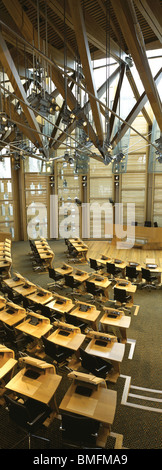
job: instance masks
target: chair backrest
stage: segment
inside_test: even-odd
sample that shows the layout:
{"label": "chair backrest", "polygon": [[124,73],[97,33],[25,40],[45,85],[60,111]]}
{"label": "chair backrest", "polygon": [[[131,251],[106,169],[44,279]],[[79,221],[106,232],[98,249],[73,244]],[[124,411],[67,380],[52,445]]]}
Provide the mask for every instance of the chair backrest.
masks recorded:
{"label": "chair backrest", "polygon": [[90,263],[90,267],[95,270],[96,270],[98,266],[97,265],[97,261],[95,259],[89,258]]}
{"label": "chair backrest", "polygon": [[67,274],[66,273],[64,277],[65,279],[65,285],[66,285],[72,288],[74,287],[74,281],[73,277]]}
{"label": "chair backrest", "polygon": [[151,274],[149,270],[144,268],[142,268],[142,278],[148,281],[150,280]]}
{"label": "chair backrest", "polygon": [[126,266],[126,277],[131,278],[131,279],[135,278],[137,274],[136,269],[136,267],[132,266]]}
{"label": "chair backrest", "polygon": [[151,221],[145,221],[144,226],[149,227],[151,227]]}
{"label": "chair backrest", "polygon": [[62,427],[63,431],[67,432],[67,436],[72,439],[74,439],[75,442],[79,440],[80,440],[81,444],[84,440],[85,443],[90,436],[98,437],[94,435],[98,432],[100,424],[99,422],[93,419],[83,416],[75,414],[69,413],[71,414],[62,414]]}
{"label": "chair backrest", "polygon": [[48,267],[49,277],[55,280],[55,272],[54,268]]}
{"label": "chair backrest", "polygon": [[89,371],[90,372],[94,373],[96,364],[96,360],[95,356],[92,355],[86,352],[84,349],[80,348],[80,354],[82,365],[82,367]]}
{"label": "chair backrest", "polygon": [[13,327],[10,326],[5,323],[3,323],[3,327],[5,331],[7,336],[7,340],[13,342],[17,341],[16,340],[16,333]]}
{"label": "chair backrest", "polygon": [[93,282],[87,281],[86,282],[86,286],[87,292],[88,292],[94,295],[95,293],[95,284]]}
{"label": "chair backrest", "polygon": [[125,302],[126,302],[126,291],[125,289],[121,289],[114,287],[114,300],[116,300],[122,303]]}
{"label": "chair backrest", "polygon": [[45,336],[42,336],[43,346],[44,344],[45,352],[46,354],[54,359],[56,359],[56,355],[57,349],[55,344],[47,339]]}
{"label": "chair backrest", "polygon": [[9,410],[9,414],[12,420],[17,424],[21,426],[25,426],[26,425],[30,418],[30,416],[28,410],[25,405],[25,404],[19,402],[7,395],[5,395],[5,399],[7,406]]}
{"label": "chair backrest", "polygon": [[111,263],[106,263],[106,268],[108,273],[111,274],[115,274],[115,264]]}
{"label": "chair backrest", "polygon": [[74,325],[76,320],[76,318],[72,316],[68,313],[65,313],[66,322],[69,324],[70,324]]}

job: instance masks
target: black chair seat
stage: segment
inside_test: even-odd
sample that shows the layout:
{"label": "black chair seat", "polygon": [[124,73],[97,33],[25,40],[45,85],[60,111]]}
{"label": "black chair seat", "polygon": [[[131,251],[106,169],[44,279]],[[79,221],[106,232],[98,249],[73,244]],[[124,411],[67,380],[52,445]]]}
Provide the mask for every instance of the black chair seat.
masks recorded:
{"label": "black chair seat", "polygon": [[72,413],[68,414],[62,414],[62,422],[60,428],[62,435],[63,442],[71,447],[84,448],[91,448],[95,447],[100,425],[99,421],[79,415]]}
{"label": "black chair seat", "polygon": [[[29,398],[23,403],[19,401],[19,398],[15,399],[11,398],[9,395],[5,394],[4,396],[11,420],[18,426],[25,431],[27,431],[29,439],[29,449],[30,447],[30,438],[33,434],[43,423],[50,414],[52,410],[49,406],[45,404]],[[15,447],[19,448],[18,446],[21,442],[25,440],[26,436],[24,437],[14,446],[11,448]],[[36,438],[48,441],[50,440],[40,436],[35,436]]]}
{"label": "black chair seat", "polygon": [[96,356],[94,356],[86,352],[84,349],[80,348],[80,357],[82,365],[82,367],[89,371],[91,373],[98,377],[104,378],[105,379],[107,375],[111,370],[113,365],[103,359]]}
{"label": "black chair seat", "polygon": [[120,274],[121,272],[120,268],[116,267],[114,263],[106,263],[106,269],[107,273],[112,275],[114,276]]}
{"label": "black chair seat", "polygon": [[80,286],[80,282],[74,279],[73,276],[67,274],[63,277],[65,277],[65,285],[72,288],[73,289],[74,289]]}
{"label": "black chair seat", "polygon": [[144,286],[145,287],[150,287],[148,288],[155,287],[153,288],[157,287],[152,283],[156,283],[158,280],[158,278],[154,275],[151,273],[149,269],[142,268],[142,279],[145,279],[146,283]]}
{"label": "black chair seat", "polygon": [[62,279],[63,275],[62,277],[62,274],[57,273],[54,268],[52,268],[48,267],[49,277],[54,280],[57,281],[61,279]]}
{"label": "black chair seat", "polygon": [[136,269],[136,267],[132,266],[126,266],[126,277],[132,280],[135,279],[137,279],[138,275],[138,273]]}
{"label": "black chair seat", "polygon": [[6,343],[9,343],[10,346],[18,352],[20,349],[20,347],[23,351],[27,345],[27,344],[29,341],[29,340],[28,336],[24,335],[22,332],[18,333],[15,331],[14,327],[10,326],[3,322],[3,327],[6,337]]}
{"label": "black chair seat", "polygon": [[104,292],[102,288],[96,287],[95,283],[88,281],[86,281],[86,286],[87,292],[93,295],[93,296],[101,294],[103,294],[103,292]]}
{"label": "black chair seat", "polygon": [[114,300],[122,304],[127,304],[131,299],[131,295],[129,295],[127,294],[125,289],[121,289],[114,287]]}
{"label": "black chair seat", "polygon": [[45,354],[50,357],[54,360],[59,364],[65,361],[70,355],[70,351],[68,348],[59,346],[54,343],[50,341],[44,336],[42,336],[42,339],[45,351]]}
{"label": "black chair seat", "polygon": [[72,325],[76,326],[82,330],[80,331],[84,331],[84,330],[87,326],[87,324],[85,323],[80,319],[70,315],[71,314],[66,313],[66,315],[65,313],[66,321],[68,324],[72,324]]}
{"label": "black chair seat", "polygon": [[96,271],[101,270],[101,266],[98,265],[96,260],[91,258],[90,259],[89,257],[90,267]]}

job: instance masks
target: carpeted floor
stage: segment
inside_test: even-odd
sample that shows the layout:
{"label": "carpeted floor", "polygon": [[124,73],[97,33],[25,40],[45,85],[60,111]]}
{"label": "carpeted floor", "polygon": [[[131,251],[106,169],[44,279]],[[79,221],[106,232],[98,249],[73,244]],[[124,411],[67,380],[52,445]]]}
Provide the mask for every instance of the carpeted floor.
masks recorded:
{"label": "carpeted floor", "polygon": [[[162,288],[160,289],[151,291],[138,289],[135,295],[135,304],[141,305],[137,316],[131,315],[131,323],[128,334],[128,338],[136,341],[132,359],[129,359],[130,347],[128,342],[125,347],[125,353],[123,361],[121,365],[121,374],[116,384],[109,384],[109,388],[117,391],[117,405],[115,417],[111,432],[123,435],[123,447],[127,449],[161,449],[161,432],[160,428],[161,420],[160,406],[161,373],[161,333]],[[39,274],[33,271],[31,260],[29,255],[30,249],[28,242],[12,242],[12,250],[13,270],[16,270],[33,282],[45,288],[50,281],[49,277],[47,273]],[[9,420],[8,413],[4,407],[0,405],[0,449],[9,449],[22,437],[20,432]],[[51,439],[50,449],[59,449],[63,448],[60,426],[60,421],[56,418],[49,426],[39,430],[39,433]],[[54,265],[56,266],[60,265],[62,261],[68,262],[65,254],[66,248],[63,240],[58,241],[48,241],[55,254]],[[59,405],[66,391],[71,383],[67,377],[67,372],[63,371],[61,374],[63,378],[57,392],[57,401]],[[131,377],[131,387],[125,404],[121,403],[124,389],[127,377]],[[110,436],[107,440],[106,448],[111,450],[114,446],[114,438]],[[40,447],[40,442],[33,440],[32,446],[36,449]],[[81,269],[90,271],[89,265],[84,264]],[[19,447],[21,448],[27,448],[27,439],[26,442]],[[110,294],[113,299],[113,295],[110,289]],[[145,400],[147,396],[150,400]],[[41,444],[42,449],[45,444]]]}

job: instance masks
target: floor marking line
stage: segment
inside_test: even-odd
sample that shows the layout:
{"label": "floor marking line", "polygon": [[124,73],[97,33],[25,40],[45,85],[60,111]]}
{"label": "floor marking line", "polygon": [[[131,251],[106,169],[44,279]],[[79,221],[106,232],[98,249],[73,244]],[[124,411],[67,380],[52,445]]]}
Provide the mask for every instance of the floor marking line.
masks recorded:
{"label": "floor marking line", "polygon": [[144,400],[145,399],[149,401],[152,401],[159,402],[159,399],[149,397],[145,397],[145,396],[140,397],[140,395],[133,394],[129,393],[130,388],[133,388],[141,390],[141,389],[146,391],[155,392],[159,393],[159,391],[155,391],[154,389],[149,389],[130,385],[131,383],[131,376],[128,376],[121,374],[120,377],[125,379],[125,382],[122,396],[121,400],[121,404],[125,405],[130,407],[137,408],[144,410],[151,411],[158,413],[162,413],[162,409],[160,407],[160,409],[152,407],[142,405],[133,403],[127,401],[128,397],[141,398]]}
{"label": "floor marking line", "polygon": [[136,340],[132,339],[127,339],[127,343],[131,344],[129,353],[128,358],[128,359],[132,359],[133,357],[135,347],[136,343]]}
{"label": "floor marking line", "polygon": [[140,405],[135,404],[127,402],[123,404],[127,405],[125,406],[128,406],[141,409],[149,411],[157,412],[158,413],[162,413],[162,409],[159,409],[151,407]]}
{"label": "floor marking line", "polygon": [[144,400],[157,402],[162,403],[162,399],[160,399],[149,397],[136,394],[130,393],[127,395],[131,397],[136,397],[136,398]]}
{"label": "floor marking line", "polygon": [[131,385],[131,388],[142,390],[154,393],[157,393],[162,394],[162,390],[158,390],[146,388],[133,385]]}
{"label": "floor marking line", "polygon": [[125,404],[127,403],[127,399],[129,391],[131,381],[131,377],[130,376],[120,375],[120,377],[125,378],[125,383],[122,396],[121,403],[121,404]]}

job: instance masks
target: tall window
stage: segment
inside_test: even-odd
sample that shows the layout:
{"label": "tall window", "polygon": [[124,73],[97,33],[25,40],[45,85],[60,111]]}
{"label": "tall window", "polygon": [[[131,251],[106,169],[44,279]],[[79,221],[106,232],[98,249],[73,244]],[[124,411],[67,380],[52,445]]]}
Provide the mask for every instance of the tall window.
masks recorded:
{"label": "tall window", "polygon": [[12,183],[11,174],[11,161],[9,157],[1,157],[0,166],[0,231],[3,232],[7,232],[11,233],[12,239],[14,239],[14,226],[13,205]]}

